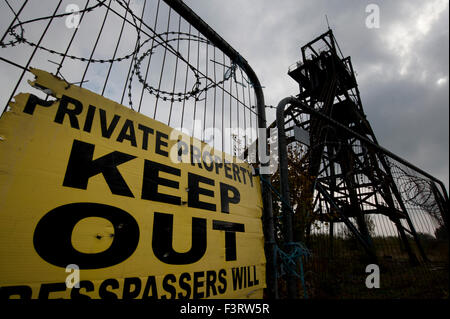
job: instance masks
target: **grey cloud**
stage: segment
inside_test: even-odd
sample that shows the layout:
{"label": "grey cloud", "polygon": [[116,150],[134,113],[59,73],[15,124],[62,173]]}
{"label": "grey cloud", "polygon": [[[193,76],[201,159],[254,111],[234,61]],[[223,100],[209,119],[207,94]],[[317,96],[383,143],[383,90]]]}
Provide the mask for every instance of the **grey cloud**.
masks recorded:
{"label": "grey cloud", "polygon": [[[448,185],[448,89],[449,45],[448,6],[433,23],[427,35],[414,40],[406,57],[400,56],[388,46],[386,41],[395,26],[401,26],[407,31],[413,30],[411,23],[417,15],[422,13],[421,8],[433,1],[413,0],[383,1],[379,0],[362,1],[350,0],[229,0],[184,0],[190,7],[249,61],[265,87],[266,105],[276,105],[283,97],[298,94],[297,84],[287,76],[287,68],[299,59],[301,46],[326,30],[326,14],[344,55],[350,55],[357,73],[364,108],[379,140],[380,144],[441,179]],[[371,2],[380,6],[380,29],[368,29],[365,25],[366,13],[365,8]],[[53,48],[63,48],[69,34],[65,28],[56,29],[64,22],[60,21],[53,32],[64,40],[46,42]],[[102,48],[112,48],[118,34],[107,33],[96,54],[109,56],[110,52],[102,52]],[[96,66],[89,69],[90,83],[100,82],[106,71]],[[36,16],[45,11],[45,0],[30,4],[29,16]],[[95,29],[80,29],[80,34],[85,34],[92,40],[92,30],[97,30],[102,17],[92,13],[88,18],[95,22]],[[151,25],[157,1],[147,1],[146,20]],[[115,100],[114,91],[122,95],[123,84],[110,81],[111,85],[107,90]],[[92,45],[86,43],[71,51],[74,55],[85,56],[91,52],[85,50]],[[113,77],[122,78],[128,70],[128,63],[123,63],[123,67],[118,64]],[[410,61],[407,74],[402,76],[397,72],[406,60]],[[73,62],[69,68],[61,71],[68,76],[82,64]],[[19,55],[14,57],[20,64],[31,49],[27,48]],[[134,31],[129,27],[124,35],[128,40],[135,37]],[[436,83],[437,79],[447,77],[447,82],[439,87]],[[118,55],[126,53],[130,47],[120,46]],[[29,35],[39,34],[39,28],[29,28]],[[275,119],[274,110],[268,110],[269,122]],[[5,30],[8,19],[0,19],[0,26]],[[157,24],[157,32],[164,32],[164,24]],[[9,72],[10,66],[2,64],[2,72]],[[84,6],[84,1],[74,0],[80,7]],[[168,12],[163,12],[160,19],[166,19]],[[143,5],[143,1],[135,1],[135,6]],[[52,70],[56,67],[48,62],[47,67]],[[2,79],[2,87],[11,86]],[[178,21],[171,21],[172,25]]]}
{"label": "grey cloud", "polygon": [[[208,1],[186,0],[185,2],[243,55],[254,68],[265,88],[266,104],[276,105],[283,97],[297,94],[297,86],[286,74],[288,66],[299,59],[301,46],[326,30],[325,13],[345,56],[350,55],[358,76],[363,105],[381,145],[442,180],[448,186],[448,164],[449,160],[448,137],[449,126],[448,115],[448,54],[449,48],[448,6],[431,25],[431,30],[418,40],[413,41],[406,57],[400,56],[388,46],[387,40],[397,25],[411,32],[414,27],[411,23],[431,1],[414,0],[410,1],[311,1],[286,0],[280,1]],[[368,29],[365,25],[366,14],[365,9],[370,2],[380,6],[380,29]],[[407,74],[403,76],[397,73],[407,58],[410,62]],[[436,80],[447,76],[447,83],[437,87]],[[274,120],[274,110],[268,110],[268,118]],[[426,79],[420,78],[425,73]]]}

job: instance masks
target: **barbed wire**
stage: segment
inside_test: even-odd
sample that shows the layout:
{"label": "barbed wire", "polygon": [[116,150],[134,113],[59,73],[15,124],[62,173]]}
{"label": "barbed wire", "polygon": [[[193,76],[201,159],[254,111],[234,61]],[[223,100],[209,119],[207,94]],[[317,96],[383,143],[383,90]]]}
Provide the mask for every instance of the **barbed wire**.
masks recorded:
{"label": "barbed wire", "polygon": [[416,175],[409,172],[398,164],[392,161],[388,161],[391,168],[395,169],[397,183],[402,196],[407,203],[420,208],[434,217],[439,216],[439,208],[435,199],[430,180]]}
{"label": "barbed wire", "polygon": [[[205,75],[193,65],[183,57],[181,53],[170,45],[170,42],[177,41],[195,41],[209,45],[213,45],[208,40],[204,38],[191,33],[170,31],[161,33],[157,33],[151,28],[146,26],[153,34],[142,40],[142,29],[137,24],[144,22],[133,11],[128,4],[120,0],[112,0],[122,6],[131,17],[134,22],[127,21],[132,24],[136,32],[136,45],[134,49],[124,55],[108,59],[92,58],[67,54],[36,43],[26,38],[26,30],[24,27],[32,23],[57,18],[67,17],[74,14],[74,12],[69,12],[36,18],[24,21],[20,21],[19,17],[15,11],[11,9],[18,23],[12,26],[7,32],[14,39],[0,42],[0,48],[5,48],[14,46],[24,44],[34,47],[51,54],[74,60],[91,63],[112,63],[132,59],[133,66],[127,87],[128,91],[129,105],[133,110],[132,93],[132,87],[133,79],[137,76],[139,84],[141,83],[146,91],[150,94],[165,101],[180,102],[193,98],[197,101],[202,101],[201,95],[212,88],[218,87],[232,78],[238,84],[245,86],[243,82],[251,84],[242,74],[243,83],[239,82],[236,77],[237,68],[239,68],[239,61],[232,61],[230,66],[226,66],[223,77],[220,81],[216,81]],[[195,78],[192,88],[188,91],[182,92],[169,91],[154,87],[143,77],[141,70],[141,65],[144,60],[154,54],[158,47],[162,47],[167,50],[177,58],[184,62],[192,72]],[[85,8],[76,12],[76,14],[91,13],[100,7],[106,6],[106,0],[97,0],[96,4]],[[151,41],[152,43],[151,47],[143,51],[144,47]],[[139,54],[142,50],[143,54]]]}

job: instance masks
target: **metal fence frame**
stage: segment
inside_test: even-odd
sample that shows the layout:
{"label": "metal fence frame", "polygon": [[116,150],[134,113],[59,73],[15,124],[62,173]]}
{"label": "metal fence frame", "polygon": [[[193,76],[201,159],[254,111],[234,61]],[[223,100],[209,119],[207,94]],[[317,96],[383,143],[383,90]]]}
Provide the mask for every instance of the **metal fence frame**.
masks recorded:
{"label": "metal fence frame", "polygon": [[[312,116],[319,118],[327,123],[331,126],[343,130],[351,136],[359,140],[364,144],[368,145],[382,154],[387,157],[394,160],[415,172],[422,175],[432,181],[433,192],[442,197],[442,202],[438,202],[440,213],[443,222],[448,235],[449,230],[448,225],[449,212],[448,211],[449,200],[446,188],[443,182],[419,168],[409,162],[370,140],[330,117],[315,109],[303,103],[297,98],[291,96],[283,99],[278,103],[276,121],[278,132],[278,146],[279,150],[280,188],[281,197],[289,202],[290,194],[288,177],[288,166],[287,147],[289,143],[293,141],[292,138],[288,140],[285,128],[285,110],[288,105]],[[282,205],[283,241],[288,243],[293,241],[292,209],[289,204]],[[298,294],[298,280],[292,272],[286,273],[286,286],[288,298],[295,298]],[[378,263],[376,257],[368,246],[366,248],[364,239],[360,238],[359,243],[362,245],[372,262]],[[346,222],[344,220],[345,225],[358,236],[358,231],[350,221]],[[424,261],[428,263],[428,259],[423,252],[421,246],[418,247],[424,257]],[[436,188],[438,184],[440,189]],[[303,287],[304,291],[307,287]]]}
{"label": "metal fence frame", "polygon": [[[179,27],[182,17],[189,25],[189,32],[193,28],[198,31],[197,35],[187,34],[188,40],[196,36],[200,47],[200,35],[206,38],[206,58],[208,58],[208,45],[212,45],[223,53],[229,59],[229,65],[223,67],[223,72],[238,69],[245,73],[247,79],[241,74],[241,78],[248,85],[249,101],[241,104],[250,110],[250,106],[256,109],[257,127],[265,130],[267,126],[266,121],[264,94],[258,78],[247,61],[217,33],[185,4],[180,0],[163,0],[169,7],[169,19],[167,26],[166,38],[162,35],[157,35],[145,34],[144,30],[152,30],[152,26],[147,25],[143,19],[146,4],[148,0],[144,0],[142,13],[138,14],[129,9],[130,0],[94,0],[86,0],[86,6],[78,12],[81,16],[81,21],[85,18],[85,14],[90,12],[95,8],[102,7],[106,8],[98,35],[88,58],[82,58],[71,55],[72,44],[77,35],[78,28],[75,28],[64,52],[56,52],[43,46],[50,27],[55,18],[67,17],[72,13],[60,13],[63,0],[59,0],[55,5],[52,15],[31,20],[33,21],[46,22],[45,27],[36,42],[28,41],[23,35],[22,25],[31,21],[21,21],[22,15],[30,1],[24,1],[18,10],[14,9],[7,0],[3,0],[8,7],[7,9],[14,17],[1,38],[0,57],[0,62],[19,70],[20,74],[7,102],[8,105],[18,91],[20,85],[24,84],[24,77],[35,60],[36,54],[41,50],[51,54],[57,54],[60,58],[60,62],[53,62],[56,66],[56,75],[64,78],[60,72],[65,63],[70,60],[77,60],[87,64],[80,82],[74,83],[82,87],[86,81],[86,74],[91,63],[105,63],[110,65],[101,93],[103,96],[113,64],[124,60],[131,59],[121,98],[119,102],[123,104],[128,88],[130,99],[129,107],[134,108],[131,99],[131,78],[134,74],[138,62],[136,54],[139,50],[139,39],[145,35],[153,42],[164,44],[171,53],[177,55],[178,50],[167,44],[169,32],[170,12],[175,11],[179,16]],[[263,205],[263,223],[265,242],[265,250],[267,263],[266,280],[267,285],[266,294],[267,298],[277,298],[275,247],[271,192],[270,185],[261,182]],[[106,59],[94,57],[101,35],[105,33],[104,27],[109,15],[121,19],[122,25],[112,58]],[[116,53],[120,43],[124,26],[130,26],[135,28],[137,33],[136,47],[126,56],[118,57]],[[31,56],[23,63],[1,55],[1,49],[13,46],[27,44],[32,47]],[[124,15],[110,5],[114,2],[126,10]],[[137,111],[141,111],[142,96],[145,89],[152,89],[144,85],[141,92],[139,106]],[[252,106],[250,90],[254,91],[256,105]],[[161,0],[157,1],[155,29]],[[263,171],[260,175],[267,180],[270,180],[270,176]],[[245,138],[245,149],[255,140],[248,142]],[[257,162],[256,164],[265,167],[270,164]],[[220,88],[220,83],[215,83],[211,87]],[[7,41],[8,35],[12,36],[16,39]],[[230,124],[232,113],[230,96]],[[226,93],[232,95],[231,81],[230,80],[230,91]],[[212,82],[206,73],[206,82]],[[172,104],[176,96],[172,92]],[[182,118],[186,112],[183,105]],[[198,56],[197,59],[197,72],[201,73],[198,68]],[[206,100],[204,114],[206,118]],[[237,104],[242,103],[237,97]],[[237,119],[239,126],[239,109]],[[267,145],[265,137],[262,142]],[[154,119],[156,115],[156,107],[155,105]],[[147,58],[144,52],[143,59]],[[223,83],[221,89],[225,90]],[[192,71],[196,66],[191,66]],[[2,113],[7,110],[6,106]],[[258,135],[255,139],[260,139]],[[250,117],[250,126],[252,121]]]}

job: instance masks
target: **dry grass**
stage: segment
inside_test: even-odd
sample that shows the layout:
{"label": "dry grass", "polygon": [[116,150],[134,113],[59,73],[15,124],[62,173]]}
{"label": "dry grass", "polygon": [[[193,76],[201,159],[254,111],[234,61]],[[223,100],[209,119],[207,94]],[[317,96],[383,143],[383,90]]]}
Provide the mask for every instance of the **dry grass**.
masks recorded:
{"label": "dry grass", "polygon": [[[334,240],[334,257],[324,256],[319,253],[329,252],[329,241],[321,243],[316,240],[311,247],[313,255],[305,264],[305,277],[308,296],[315,299],[436,299],[449,298],[448,242],[435,240],[423,241],[423,246],[430,263],[421,262],[417,267],[410,264],[407,254],[401,247],[397,238],[375,238],[374,243],[377,248],[377,254],[379,258],[380,276],[380,288],[368,289],[364,283],[368,275],[365,271],[366,266],[370,263],[354,242],[342,239]],[[285,297],[285,285],[284,280],[280,279],[280,296]],[[302,285],[298,279],[299,298],[303,297]]]}

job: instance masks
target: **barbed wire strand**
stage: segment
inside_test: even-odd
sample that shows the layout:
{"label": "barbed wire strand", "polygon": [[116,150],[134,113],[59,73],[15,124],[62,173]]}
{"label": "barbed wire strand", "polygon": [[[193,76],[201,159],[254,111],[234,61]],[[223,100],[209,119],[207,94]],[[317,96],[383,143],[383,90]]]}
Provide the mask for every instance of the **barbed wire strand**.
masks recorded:
{"label": "barbed wire strand", "polygon": [[[24,76],[27,71],[30,64],[34,56],[35,55],[40,44],[44,38],[46,34],[46,33],[50,26],[54,18],[55,17],[51,17],[53,18],[50,18],[44,30],[39,39],[38,43],[33,50],[19,78],[8,100],[7,104],[4,109],[3,112],[6,110],[9,103],[13,98]],[[60,6],[63,0],[59,0],[58,4],[55,9],[53,13],[53,16],[55,15]]]}

